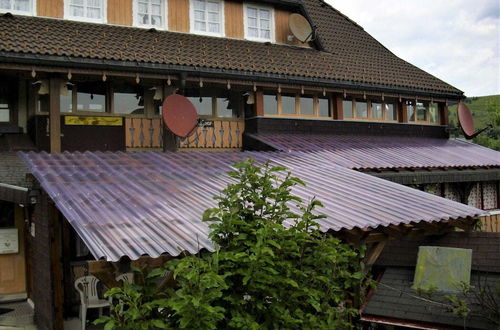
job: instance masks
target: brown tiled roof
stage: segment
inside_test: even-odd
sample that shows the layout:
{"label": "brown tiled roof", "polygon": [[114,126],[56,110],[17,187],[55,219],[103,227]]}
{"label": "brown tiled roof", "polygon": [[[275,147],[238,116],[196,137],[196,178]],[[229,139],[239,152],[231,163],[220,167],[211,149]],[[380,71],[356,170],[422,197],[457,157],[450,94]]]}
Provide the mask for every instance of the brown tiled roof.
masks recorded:
{"label": "brown tiled roof", "polygon": [[172,65],[210,70],[238,72],[252,76],[288,78],[296,81],[329,83],[377,90],[384,88],[417,93],[426,93],[461,96],[460,91],[429,74],[401,60],[385,48],[357,25],[320,0],[307,0],[303,2],[311,18],[318,28],[324,51],[281,45],[268,44],[241,40],[211,37],[164,31],[151,32],[145,29],[33,17],[0,17],[0,52],[10,55],[31,54],[63,57],[66,65],[78,60],[73,58],[147,63],[154,65]]}

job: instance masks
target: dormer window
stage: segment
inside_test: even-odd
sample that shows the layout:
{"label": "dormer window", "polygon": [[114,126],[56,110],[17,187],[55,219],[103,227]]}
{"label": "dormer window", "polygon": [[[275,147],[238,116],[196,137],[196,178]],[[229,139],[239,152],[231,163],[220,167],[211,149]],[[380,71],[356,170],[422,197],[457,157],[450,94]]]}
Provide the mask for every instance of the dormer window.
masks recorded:
{"label": "dormer window", "polygon": [[263,41],[274,41],[274,31],[272,28],[274,24],[274,15],[273,8],[265,6],[259,6],[252,4],[245,4],[245,14],[244,18],[245,30],[245,38],[250,40]]}
{"label": "dormer window", "polygon": [[33,0],[0,0],[0,12],[10,12],[14,14],[28,15],[32,15],[33,13]]}
{"label": "dormer window", "polygon": [[215,0],[190,0],[191,32],[201,34],[216,36],[224,36],[223,7],[223,2]]}
{"label": "dormer window", "polygon": [[134,24],[135,26],[164,29],[166,25],[165,22],[165,0],[134,0]]}
{"label": "dormer window", "polygon": [[106,23],[106,9],[105,11],[106,0],[65,0],[65,13],[64,17],[68,19],[78,20],[82,21],[98,23]]}

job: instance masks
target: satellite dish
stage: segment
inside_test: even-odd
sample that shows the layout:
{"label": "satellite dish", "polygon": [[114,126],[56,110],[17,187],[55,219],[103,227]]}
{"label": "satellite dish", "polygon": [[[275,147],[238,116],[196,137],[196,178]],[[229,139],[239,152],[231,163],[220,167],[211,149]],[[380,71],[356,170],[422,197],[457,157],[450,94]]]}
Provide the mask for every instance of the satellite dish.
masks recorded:
{"label": "satellite dish", "polygon": [[181,138],[186,138],[192,133],[193,133],[198,124],[198,118],[196,110],[194,106],[189,99],[181,95],[173,94],[166,98],[163,103],[163,119],[166,126],[173,134]]}
{"label": "satellite dish", "polygon": [[304,42],[308,42],[313,39],[314,29],[309,22],[305,17],[296,13],[294,13],[289,16],[289,27],[292,33],[299,41]]}
{"label": "satellite dish", "polygon": [[472,114],[469,108],[464,103],[460,102],[458,105],[457,112],[458,121],[466,139],[472,139],[493,126],[490,124],[486,127],[474,133],[474,122]]}

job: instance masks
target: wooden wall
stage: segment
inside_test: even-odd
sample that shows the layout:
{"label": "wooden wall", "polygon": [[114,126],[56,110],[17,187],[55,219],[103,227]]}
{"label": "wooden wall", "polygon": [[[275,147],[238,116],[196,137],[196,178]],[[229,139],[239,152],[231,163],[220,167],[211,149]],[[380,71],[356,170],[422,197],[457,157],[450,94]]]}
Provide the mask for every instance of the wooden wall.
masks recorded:
{"label": "wooden wall", "polygon": [[[226,0],[224,4],[225,28],[225,36],[229,38],[244,39],[244,11],[242,2],[231,0]],[[189,0],[168,0],[167,18],[168,30],[179,32],[190,32],[190,21]],[[133,26],[132,0],[107,0],[107,22],[110,24]],[[288,24],[290,13],[286,10],[275,8],[275,38],[277,43],[306,46],[308,45],[295,40],[289,42],[287,38],[291,33]],[[37,15],[56,18],[64,18],[64,0],[37,0]]]}
{"label": "wooden wall", "polygon": [[168,3],[169,8],[168,9],[168,20],[169,30],[173,31],[184,32],[190,32],[189,15],[189,0],[169,0]]}
{"label": "wooden wall", "polygon": [[482,226],[481,231],[485,232],[489,232],[500,233],[500,214],[494,214],[496,215],[484,216],[486,217],[481,217]]}
{"label": "wooden wall", "polygon": [[57,18],[63,18],[64,14],[64,1],[62,0],[38,0],[37,3],[37,14],[40,16],[52,17]]}
{"label": "wooden wall", "polygon": [[243,39],[244,37],[243,14],[243,6],[241,2],[225,1],[224,5],[225,7],[225,36],[229,38],[234,38]]}
{"label": "wooden wall", "polygon": [[129,26],[133,24],[132,17],[132,6],[130,0],[108,0],[107,7],[108,23],[111,24],[125,25],[129,25]]}

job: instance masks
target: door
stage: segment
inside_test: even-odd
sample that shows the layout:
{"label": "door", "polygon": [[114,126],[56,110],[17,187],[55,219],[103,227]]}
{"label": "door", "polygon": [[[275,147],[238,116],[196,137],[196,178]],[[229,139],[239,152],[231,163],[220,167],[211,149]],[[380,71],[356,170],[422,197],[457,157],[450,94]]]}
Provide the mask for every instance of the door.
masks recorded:
{"label": "door", "polygon": [[5,301],[26,298],[26,270],[25,255],[24,232],[24,222],[23,209],[18,205],[8,202],[0,201],[0,301]]}

